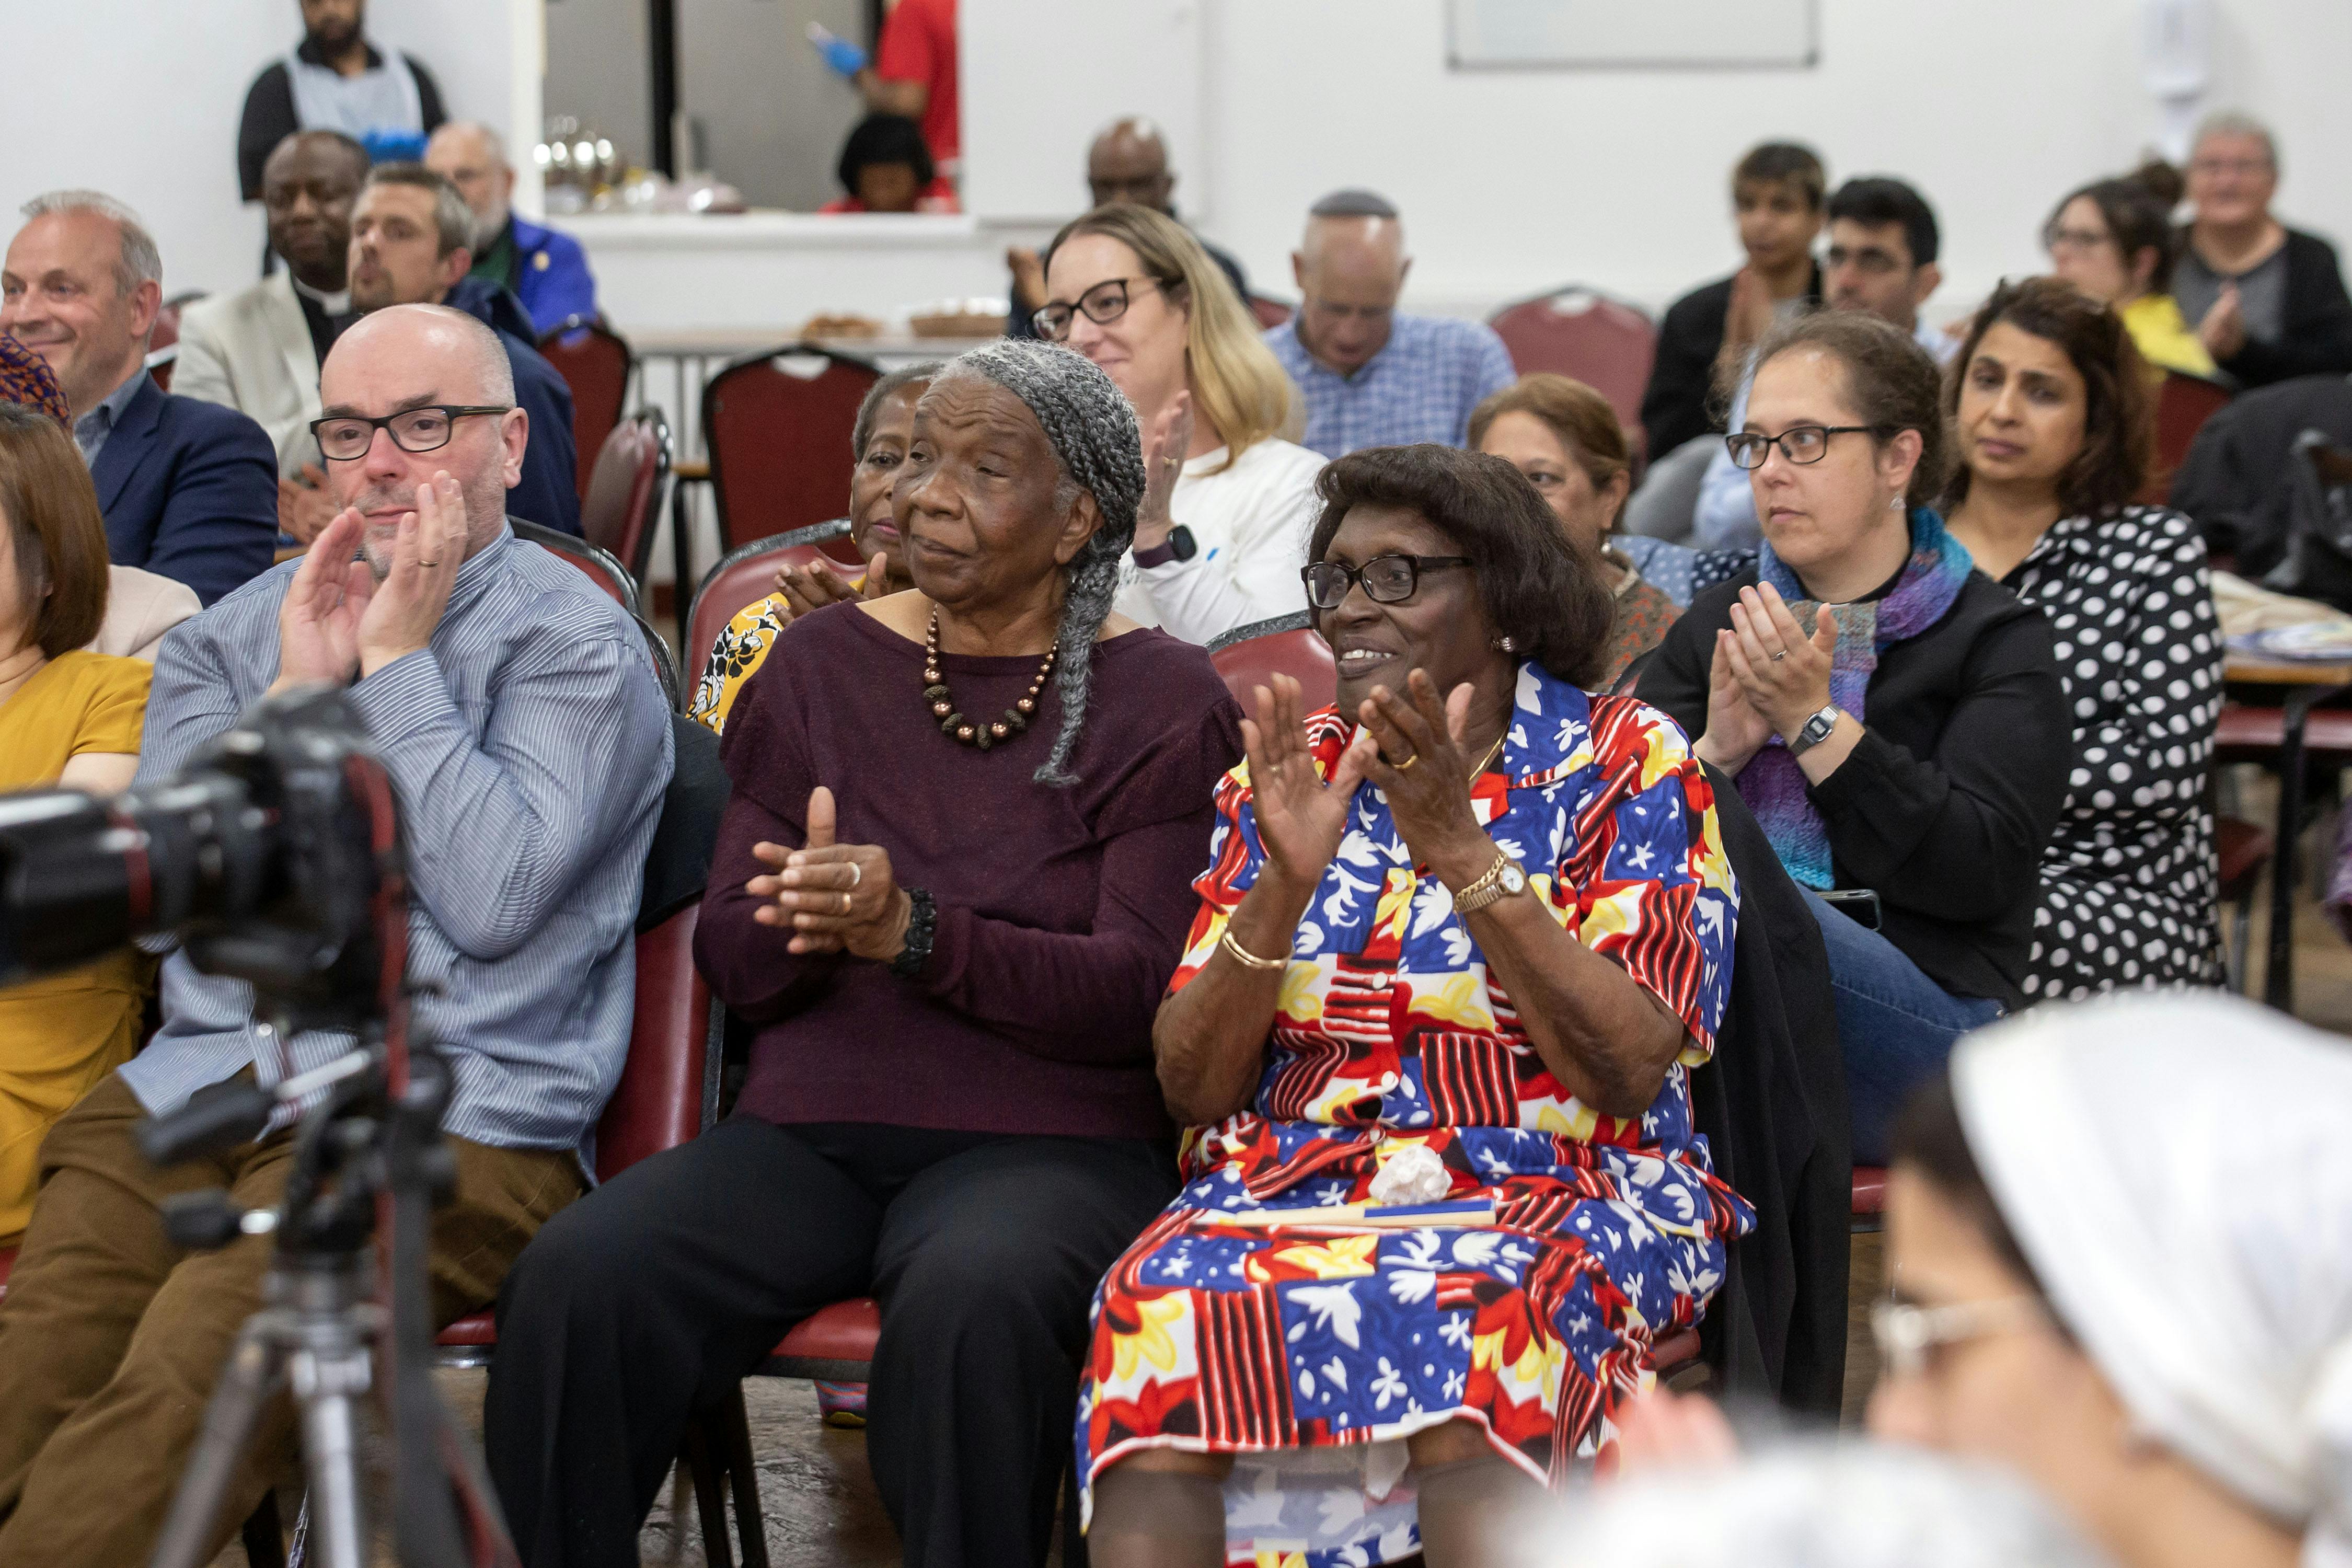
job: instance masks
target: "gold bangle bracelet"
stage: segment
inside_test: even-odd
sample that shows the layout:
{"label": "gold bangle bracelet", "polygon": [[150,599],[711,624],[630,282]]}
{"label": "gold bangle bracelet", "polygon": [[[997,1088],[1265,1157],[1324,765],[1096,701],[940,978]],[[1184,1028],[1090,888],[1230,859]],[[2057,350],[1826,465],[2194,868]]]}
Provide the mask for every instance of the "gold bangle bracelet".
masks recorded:
{"label": "gold bangle bracelet", "polygon": [[1223,934],[1219,945],[1239,963],[1251,970],[1262,972],[1274,972],[1286,970],[1289,961],[1287,957],[1269,959],[1257,956],[1246,951],[1235,940],[1229,926]]}

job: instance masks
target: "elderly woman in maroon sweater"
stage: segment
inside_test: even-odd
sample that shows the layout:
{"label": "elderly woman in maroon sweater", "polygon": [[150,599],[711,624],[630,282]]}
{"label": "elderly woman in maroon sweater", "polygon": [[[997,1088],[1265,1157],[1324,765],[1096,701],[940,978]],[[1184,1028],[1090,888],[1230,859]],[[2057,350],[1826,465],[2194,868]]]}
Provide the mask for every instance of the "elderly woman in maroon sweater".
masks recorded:
{"label": "elderly woman in maroon sweater", "polygon": [[635,1564],[639,1527],[675,1458],[690,1412],[753,1368],[790,1325],[829,1302],[871,1291],[883,1308],[870,1387],[870,1460],[910,1564],[1041,1564],[1068,1454],[1090,1295],[1107,1267],[1176,1192],[1171,1131],[1152,1070],[1151,1019],[1181,952],[1210,838],[1214,784],[1239,758],[1238,712],[1202,650],[1108,614],[1146,483],[1135,416],[1105,373],[1065,348],[1010,341],[962,355],[923,395],[893,502],[914,589],[796,617],[734,710],[722,752],[733,784],[701,917],[697,956],[719,995],[755,1030],[749,1077],[733,1116],[701,1138],[640,1163],[545,1226],[508,1279],[487,1415],[492,1472],[528,1564]]}

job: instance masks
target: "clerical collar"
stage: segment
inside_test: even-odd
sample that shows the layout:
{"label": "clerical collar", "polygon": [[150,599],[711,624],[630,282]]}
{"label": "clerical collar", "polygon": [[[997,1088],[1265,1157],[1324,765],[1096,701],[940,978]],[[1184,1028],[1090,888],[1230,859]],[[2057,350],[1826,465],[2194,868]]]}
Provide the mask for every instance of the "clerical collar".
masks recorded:
{"label": "clerical collar", "polygon": [[347,314],[351,309],[349,289],[331,292],[316,289],[305,284],[289,271],[289,280],[298,293],[310,300],[331,317]]}

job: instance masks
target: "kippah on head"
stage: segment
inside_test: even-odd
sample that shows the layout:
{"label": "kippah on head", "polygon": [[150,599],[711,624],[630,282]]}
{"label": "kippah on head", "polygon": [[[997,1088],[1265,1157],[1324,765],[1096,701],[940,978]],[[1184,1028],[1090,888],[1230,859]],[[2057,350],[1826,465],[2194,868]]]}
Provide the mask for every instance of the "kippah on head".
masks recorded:
{"label": "kippah on head", "polygon": [[1329,194],[1315,203],[1310,209],[1310,216],[1318,218],[1345,217],[1365,217],[1394,220],[1399,217],[1398,208],[1386,198],[1366,188],[1345,188]]}
{"label": "kippah on head", "polygon": [[982,378],[1018,396],[1035,416],[1070,480],[1093,494],[1103,522],[1067,565],[1068,577],[1058,631],[1062,652],[1054,677],[1063,718],[1051,752],[1034,775],[1037,782],[1059,788],[1077,782],[1068,764],[1083,728],[1092,674],[1094,646],[1118,588],[1121,561],[1133,540],[1139,506],[1146,486],[1139,419],[1124,394],[1098,366],[1068,347],[1039,341],[1003,339],[957,356],[933,383]]}

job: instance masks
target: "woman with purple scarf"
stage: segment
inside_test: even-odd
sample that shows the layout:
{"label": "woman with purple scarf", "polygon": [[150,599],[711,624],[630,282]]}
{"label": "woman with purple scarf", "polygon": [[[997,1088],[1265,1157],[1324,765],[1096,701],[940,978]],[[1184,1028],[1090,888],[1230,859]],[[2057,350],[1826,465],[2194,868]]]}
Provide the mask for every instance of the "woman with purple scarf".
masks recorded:
{"label": "woman with purple scarf", "polygon": [[1892,1116],[1916,1085],[1938,1076],[1958,1036],[2021,1005],[2042,854],[2066,794],[2073,748],[2063,691],[2044,616],[1980,573],[1930,505],[1947,471],[1948,446],[1935,364],[1905,333],[1855,311],[1795,317],[1772,330],[1756,350],[1756,377],[1742,427],[1726,437],[1735,461],[1748,472],[1764,541],[1755,569],[1699,595],[1670,631],[1641,682],[1639,695],[1698,736],[1697,757],[1731,778],[1812,908],[1827,945],[1851,1103],[1855,1162],[1884,1163]]}

